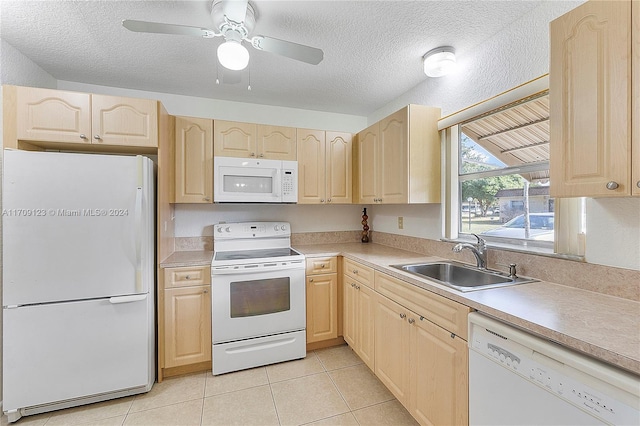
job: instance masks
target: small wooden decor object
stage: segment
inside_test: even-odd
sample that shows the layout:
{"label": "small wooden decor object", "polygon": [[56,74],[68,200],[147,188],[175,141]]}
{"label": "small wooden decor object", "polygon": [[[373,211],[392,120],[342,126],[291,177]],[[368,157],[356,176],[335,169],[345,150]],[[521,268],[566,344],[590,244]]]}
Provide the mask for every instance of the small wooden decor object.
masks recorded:
{"label": "small wooden decor object", "polygon": [[368,234],[369,228],[367,221],[368,218],[367,213],[367,209],[365,208],[363,209],[362,222],[363,228],[361,242],[365,243],[369,242],[369,238]]}

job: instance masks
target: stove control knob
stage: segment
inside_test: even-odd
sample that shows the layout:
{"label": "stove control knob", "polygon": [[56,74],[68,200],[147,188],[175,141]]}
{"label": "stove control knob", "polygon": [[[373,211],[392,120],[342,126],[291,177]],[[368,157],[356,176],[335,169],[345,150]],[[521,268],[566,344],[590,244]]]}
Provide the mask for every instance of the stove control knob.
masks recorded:
{"label": "stove control knob", "polygon": [[226,227],[225,230],[227,232],[231,232],[231,231],[230,227]]}
{"label": "stove control knob", "polygon": [[278,231],[279,228],[278,225],[275,225],[274,228],[275,231]]}
{"label": "stove control knob", "polygon": [[282,225],[281,228],[282,231],[285,231],[286,229],[286,225]]}
{"label": "stove control knob", "polygon": [[222,233],[223,229],[222,231],[222,227],[218,227],[217,230],[219,233]]}

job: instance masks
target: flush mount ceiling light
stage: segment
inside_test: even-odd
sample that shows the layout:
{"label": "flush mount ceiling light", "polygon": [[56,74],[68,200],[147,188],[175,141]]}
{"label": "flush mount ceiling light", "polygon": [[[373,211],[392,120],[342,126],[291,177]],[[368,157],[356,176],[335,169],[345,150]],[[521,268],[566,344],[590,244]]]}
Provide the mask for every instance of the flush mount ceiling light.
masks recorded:
{"label": "flush mount ceiling light", "polygon": [[440,77],[446,75],[454,69],[456,64],[455,49],[450,46],[443,46],[431,50],[424,55],[423,58],[424,71],[427,76],[432,77]]}

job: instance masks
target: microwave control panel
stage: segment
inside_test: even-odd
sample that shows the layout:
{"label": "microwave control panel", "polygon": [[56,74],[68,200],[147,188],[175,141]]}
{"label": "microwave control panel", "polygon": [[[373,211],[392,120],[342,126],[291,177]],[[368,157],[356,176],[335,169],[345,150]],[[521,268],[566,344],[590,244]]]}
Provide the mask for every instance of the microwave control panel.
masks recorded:
{"label": "microwave control panel", "polygon": [[298,179],[297,174],[297,161],[283,161],[282,174],[282,202],[289,203],[296,203],[298,195],[297,192],[297,183]]}

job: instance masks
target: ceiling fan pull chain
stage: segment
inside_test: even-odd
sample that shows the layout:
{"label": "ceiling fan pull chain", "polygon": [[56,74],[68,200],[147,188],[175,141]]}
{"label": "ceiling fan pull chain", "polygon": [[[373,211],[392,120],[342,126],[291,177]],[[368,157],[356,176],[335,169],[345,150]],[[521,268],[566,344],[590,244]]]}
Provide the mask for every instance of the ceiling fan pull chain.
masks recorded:
{"label": "ceiling fan pull chain", "polygon": [[250,72],[251,67],[249,64],[248,69],[248,88],[247,86],[248,91],[251,91],[251,70]]}

